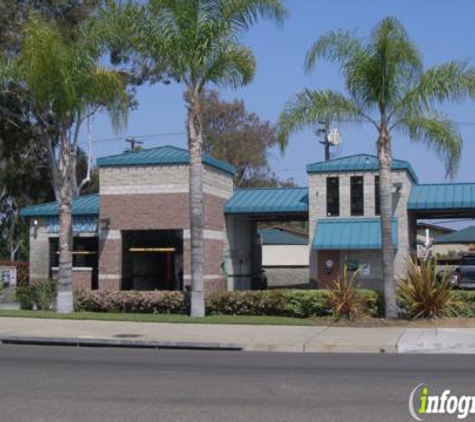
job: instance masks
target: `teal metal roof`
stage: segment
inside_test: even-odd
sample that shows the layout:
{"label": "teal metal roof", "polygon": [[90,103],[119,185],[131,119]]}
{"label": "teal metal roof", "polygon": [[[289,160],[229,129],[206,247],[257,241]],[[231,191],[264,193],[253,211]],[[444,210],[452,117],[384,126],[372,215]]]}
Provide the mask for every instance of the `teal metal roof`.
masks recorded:
{"label": "teal metal roof", "polygon": [[422,184],[413,186],[409,198],[407,206],[409,210],[434,210],[475,209],[475,183],[448,183],[446,184]]}
{"label": "teal metal roof", "polygon": [[436,244],[475,244],[475,226],[470,226],[458,231],[440,236],[434,239],[433,243]]}
{"label": "teal metal roof", "polygon": [[226,214],[279,213],[295,213],[308,212],[308,188],[250,188],[236,190],[233,195],[225,204],[224,210]]}
{"label": "teal metal roof", "polygon": [[[162,146],[156,148],[132,151],[117,155],[99,158],[97,160],[98,167],[123,166],[156,165],[185,164],[189,164],[189,151],[184,149],[173,146]],[[234,176],[235,172],[235,168],[231,164],[214,158],[207,154],[203,154],[203,163],[228,173]]]}
{"label": "teal metal roof", "polygon": [[[340,172],[363,171],[379,171],[379,164],[378,159],[376,156],[365,154],[356,155],[339,158],[307,165],[307,173],[317,173]],[[418,182],[417,176],[411,165],[407,161],[401,160],[393,159],[392,166],[392,170],[404,170],[408,172],[414,182]]]}
{"label": "teal metal roof", "polygon": [[[366,250],[381,249],[382,245],[381,226],[381,222],[380,218],[326,218],[318,220],[315,234],[312,245],[312,249],[323,250]],[[398,229],[397,219],[393,219],[392,227],[393,241],[394,246],[397,247],[398,241],[397,237]]]}
{"label": "teal metal roof", "polygon": [[260,229],[258,232],[261,237],[261,241],[263,245],[308,245],[308,237],[304,235],[300,235],[278,228]]}
{"label": "teal metal roof", "polygon": [[[73,209],[72,213],[74,216],[81,215],[99,215],[99,194],[92,194],[73,198]],[[47,203],[23,208],[20,214],[24,217],[31,217],[54,216],[58,216],[58,206],[56,202]]]}

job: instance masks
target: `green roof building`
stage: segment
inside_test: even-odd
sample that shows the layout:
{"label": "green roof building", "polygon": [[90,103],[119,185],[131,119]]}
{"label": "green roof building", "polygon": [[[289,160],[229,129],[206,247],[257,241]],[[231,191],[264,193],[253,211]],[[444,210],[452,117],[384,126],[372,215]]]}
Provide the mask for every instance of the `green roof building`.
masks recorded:
{"label": "green roof building", "polygon": [[[360,282],[363,286],[382,289],[381,244],[381,230],[378,193],[379,173],[377,158],[366,153],[307,165],[308,187],[236,189],[233,182],[235,171],[232,165],[203,154],[203,184],[205,213],[205,284],[207,290],[245,290],[259,287],[259,275],[264,267],[270,285],[306,284],[310,286],[324,287],[338,276],[345,264],[352,269],[360,268]],[[79,288],[151,290],[159,289],[176,290],[189,289],[191,281],[190,259],[189,188],[189,152],[171,145],[156,148],[134,151],[98,159],[99,177],[99,190],[97,194],[75,198],[73,204],[74,260],[74,281]],[[425,219],[475,218],[475,183],[420,184],[416,174],[409,162],[395,159],[392,166],[394,214],[393,219],[393,240],[396,272],[403,275],[407,259],[417,249],[417,222]],[[30,276],[32,281],[56,276],[58,264],[57,254],[59,225],[57,203],[47,203],[24,208],[21,213],[30,223]],[[308,236],[285,230],[277,224],[289,221],[303,222],[308,229]],[[261,222],[274,224],[271,228],[259,229]]]}

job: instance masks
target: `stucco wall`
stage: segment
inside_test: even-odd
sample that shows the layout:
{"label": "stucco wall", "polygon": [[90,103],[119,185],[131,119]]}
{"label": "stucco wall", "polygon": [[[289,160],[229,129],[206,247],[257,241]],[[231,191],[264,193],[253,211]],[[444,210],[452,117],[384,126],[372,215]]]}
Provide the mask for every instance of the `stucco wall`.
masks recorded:
{"label": "stucco wall", "polygon": [[267,278],[268,287],[273,288],[280,287],[284,287],[301,286],[309,283],[309,271],[308,267],[263,267]]}
{"label": "stucco wall", "polygon": [[360,250],[358,251],[341,251],[340,256],[340,261],[341,265],[340,269],[340,273],[342,273],[344,263],[356,263],[360,265],[364,264],[369,265],[369,275],[361,274],[358,278],[358,282],[361,287],[383,290],[383,286],[382,261],[381,252],[374,250]]}
{"label": "stucco wall", "polygon": [[253,223],[247,218],[233,215],[228,215],[226,218],[227,243],[225,253],[225,266],[228,277],[228,289],[229,291],[250,289],[251,285],[252,265],[252,246],[253,236],[257,236]]}
{"label": "stucco wall", "polygon": [[262,245],[262,266],[308,266],[309,262],[308,249],[308,245]]}

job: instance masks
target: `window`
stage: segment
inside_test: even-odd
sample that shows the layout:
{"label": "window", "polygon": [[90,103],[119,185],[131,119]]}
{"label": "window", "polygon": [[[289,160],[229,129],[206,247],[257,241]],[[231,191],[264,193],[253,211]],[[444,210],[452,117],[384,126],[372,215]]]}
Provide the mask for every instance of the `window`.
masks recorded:
{"label": "window", "polygon": [[379,176],[375,176],[374,180],[375,192],[375,215],[380,215],[380,199],[379,180]]}
{"label": "window", "polygon": [[339,216],[340,212],[339,184],[339,177],[327,177],[327,216]]}
{"label": "window", "polygon": [[354,176],[350,178],[350,181],[351,213],[352,216],[364,216],[364,181],[362,176]]}

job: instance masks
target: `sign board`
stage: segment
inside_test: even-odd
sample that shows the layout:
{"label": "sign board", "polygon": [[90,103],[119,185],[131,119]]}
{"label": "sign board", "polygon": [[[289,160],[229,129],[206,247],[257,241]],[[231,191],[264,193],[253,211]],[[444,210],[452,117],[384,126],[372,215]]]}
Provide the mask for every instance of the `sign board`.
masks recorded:
{"label": "sign board", "polygon": [[359,265],[359,269],[363,277],[369,277],[371,272],[370,271],[370,264],[368,263],[360,263]]}
{"label": "sign board", "polygon": [[15,287],[17,284],[17,268],[14,266],[0,266],[0,272],[1,282],[5,285],[11,287]]}

